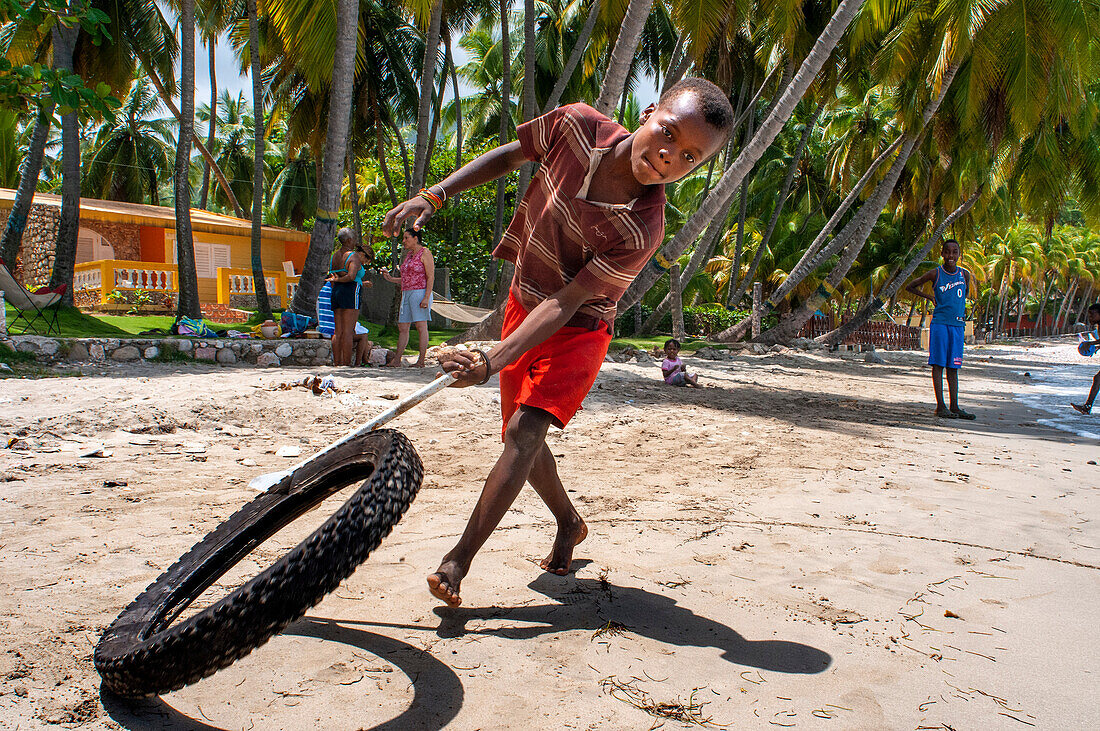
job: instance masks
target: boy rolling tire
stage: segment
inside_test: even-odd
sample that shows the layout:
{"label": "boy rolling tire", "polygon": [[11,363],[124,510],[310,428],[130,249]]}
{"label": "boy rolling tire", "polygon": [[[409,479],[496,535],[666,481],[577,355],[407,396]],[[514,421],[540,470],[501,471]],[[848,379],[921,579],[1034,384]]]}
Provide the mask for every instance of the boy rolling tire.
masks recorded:
{"label": "boy rolling tire", "polygon": [[[125,697],[142,697],[176,690],[208,676],[248,654],[297,619],[335,588],[359,566],[398,522],[420,488],[423,470],[419,456],[405,435],[392,430],[375,430],[348,441],[314,464],[305,465],[243,507],[193,547],[128,606],[104,633],[94,652],[94,663],[108,690]],[[276,532],[341,489],[361,480],[363,484],[323,525],[261,573],[202,611],[173,624],[173,620],[216,580]]]}

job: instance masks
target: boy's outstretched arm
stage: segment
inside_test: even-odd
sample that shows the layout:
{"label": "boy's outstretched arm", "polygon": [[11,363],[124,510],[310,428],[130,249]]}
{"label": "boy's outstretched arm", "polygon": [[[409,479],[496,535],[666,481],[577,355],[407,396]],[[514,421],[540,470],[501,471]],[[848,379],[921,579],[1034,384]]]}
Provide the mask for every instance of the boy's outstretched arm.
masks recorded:
{"label": "boy's outstretched arm", "polygon": [[936,273],[936,270],[930,270],[905,286],[906,291],[916,296],[922,297],[930,301],[935,305],[935,298],[922,290],[926,283],[932,281]]}
{"label": "boy's outstretched arm", "polygon": [[[567,323],[586,300],[595,295],[574,280],[536,306],[516,329],[493,348],[489,354],[492,370],[491,375],[498,372],[532,348],[542,343]],[[485,366],[475,354],[459,351],[440,363],[445,372],[458,372],[455,387],[462,387],[477,384],[486,378]]]}
{"label": "boy's outstretched arm", "polygon": [[[482,184],[492,181],[518,169],[527,161],[522,151],[519,141],[514,141],[491,150],[474,159],[433,187],[441,186],[449,197]],[[418,194],[388,212],[383,223],[383,231],[388,236],[397,235],[404,221],[415,216],[413,228],[417,230],[431,218],[435,211],[432,205]]]}

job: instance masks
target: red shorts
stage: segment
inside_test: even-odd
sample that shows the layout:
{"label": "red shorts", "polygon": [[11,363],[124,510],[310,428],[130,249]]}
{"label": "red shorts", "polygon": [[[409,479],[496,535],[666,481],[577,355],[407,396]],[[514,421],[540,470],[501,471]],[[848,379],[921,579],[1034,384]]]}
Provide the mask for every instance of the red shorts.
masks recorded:
{"label": "red shorts", "polygon": [[[555,425],[562,429],[580,408],[582,403],[592,386],[604,361],[612,337],[607,323],[603,322],[597,330],[580,327],[563,327],[542,343],[534,347],[499,372],[501,410],[503,419],[502,437],[510,419],[521,404],[545,410],[553,416]],[[502,338],[513,332],[526,317],[528,313],[510,293],[502,327]]]}

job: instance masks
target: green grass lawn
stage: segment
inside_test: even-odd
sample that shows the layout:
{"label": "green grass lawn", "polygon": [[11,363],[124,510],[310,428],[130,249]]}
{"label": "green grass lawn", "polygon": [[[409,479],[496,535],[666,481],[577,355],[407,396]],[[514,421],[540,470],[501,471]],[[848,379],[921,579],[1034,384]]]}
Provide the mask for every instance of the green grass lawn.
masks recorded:
{"label": "green grass lawn", "polygon": [[[174,317],[166,315],[161,316],[151,315],[134,316],[120,315],[89,315],[76,308],[63,308],[59,315],[60,337],[113,337],[122,338],[133,337],[141,332],[156,328],[168,330],[174,322]],[[9,325],[15,319],[17,312],[10,304],[6,304],[6,314]],[[40,320],[33,325],[37,331],[26,334],[37,334],[45,331],[45,324]],[[206,321],[211,327],[224,328],[234,326],[218,324]],[[25,325],[21,321],[12,334],[24,334],[17,330]],[[246,325],[240,324],[237,328],[246,329]]]}
{"label": "green grass lawn", "polygon": [[[142,315],[138,316],[116,315],[91,315],[74,308],[63,308],[59,318],[62,337],[105,337],[128,338],[151,329],[169,330],[174,320],[173,316]],[[649,351],[655,348],[662,348],[668,336],[658,335],[650,337],[638,338],[630,337],[612,339],[610,350],[619,350],[630,347]],[[369,329],[371,340],[382,347],[395,349],[398,337],[396,327],[388,327],[362,319],[360,323]],[[439,329],[429,328],[429,346],[436,346],[461,333],[460,329]],[[206,321],[209,326],[219,330],[229,329],[250,330],[252,322],[259,322],[258,317],[252,317],[248,323],[223,324]],[[682,348],[685,352],[691,352],[712,344],[702,339],[686,339]],[[417,347],[418,337],[414,329],[410,337],[409,351]],[[16,316],[16,310],[7,304],[7,320],[10,324]],[[44,325],[40,322],[35,325],[44,329]]]}

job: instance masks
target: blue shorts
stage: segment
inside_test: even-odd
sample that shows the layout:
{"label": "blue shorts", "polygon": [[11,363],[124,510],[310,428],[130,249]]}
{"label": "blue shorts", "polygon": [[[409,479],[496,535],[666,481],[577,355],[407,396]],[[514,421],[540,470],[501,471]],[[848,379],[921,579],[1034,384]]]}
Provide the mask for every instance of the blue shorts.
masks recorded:
{"label": "blue shorts", "polygon": [[961,368],[963,356],[964,327],[934,323],[930,325],[929,342],[929,365],[950,368]]}
{"label": "blue shorts", "polygon": [[332,310],[351,309],[360,310],[360,284],[357,282],[337,282],[332,285],[330,304]]}
{"label": "blue shorts", "polygon": [[425,294],[425,288],[411,290],[402,291],[398,323],[413,323],[431,320],[430,308],[435,296],[429,297],[429,305],[426,309],[420,306]]}

